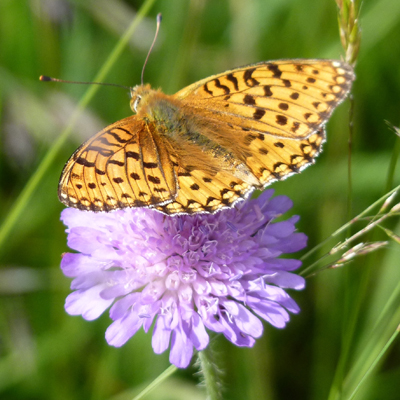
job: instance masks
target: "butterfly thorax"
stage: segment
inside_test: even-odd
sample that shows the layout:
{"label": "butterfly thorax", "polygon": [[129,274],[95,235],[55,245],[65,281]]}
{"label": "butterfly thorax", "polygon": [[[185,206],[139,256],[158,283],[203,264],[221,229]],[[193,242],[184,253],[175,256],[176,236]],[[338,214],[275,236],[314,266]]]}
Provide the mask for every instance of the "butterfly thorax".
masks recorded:
{"label": "butterfly thorax", "polygon": [[193,142],[200,146],[204,145],[207,146],[208,139],[204,136],[195,132],[198,131],[192,118],[185,112],[183,104],[178,100],[161,92],[161,90],[157,90],[151,89],[150,85],[141,85],[133,88],[131,92],[131,97],[130,106],[135,113],[148,124],[154,126],[157,133],[161,136],[166,136],[174,141],[179,142],[183,139]]}
{"label": "butterfly thorax", "polygon": [[151,89],[150,85],[142,85],[134,87],[131,91],[131,99],[130,104],[131,108],[138,116],[146,121],[155,125],[159,133],[162,134],[168,132],[175,132],[183,127],[182,124],[182,118],[183,118],[180,104],[170,96],[166,95],[159,90]]}
{"label": "butterfly thorax", "polygon": [[155,131],[161,137],[166,137],[173,149],[180,159],[187,158],[201,163],[202,167],[207,169],[209,173],[215,173],[219,170],[229,171],[234,175],[245,181],[254,185],[259,185],[258,181],[250,171],[229,148],[215,140],[210,133],[206,123],[194,113],[181,101],[173,96],[166,95],[159,90],[152,90],[149,84],[133,87],[131,94],[131,108],[149,127],[150,131]]}

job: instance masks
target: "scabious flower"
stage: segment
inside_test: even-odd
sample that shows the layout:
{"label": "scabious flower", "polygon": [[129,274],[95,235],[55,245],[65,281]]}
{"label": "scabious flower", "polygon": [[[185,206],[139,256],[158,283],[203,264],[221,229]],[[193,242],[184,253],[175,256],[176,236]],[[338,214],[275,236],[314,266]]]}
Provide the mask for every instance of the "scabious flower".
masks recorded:
{"label": "scabious flower", "polygon": [[74,278],[71,285],[72,293],[66,298],[65,309],[70,315],[80,315],[87,320],[97,319],[111,305],[110,316],[113,321],[106,331],[106,339],[109,344],[118,347],[123,345],[142,327],[147,332],[155,321],[151,345],[156,353],[162,353],[170,347],[170,362],[183,369],[189,365],[194,349],[202,350],[208,346],[209,338],[206,329],[221,333],[235,345],[251,347],[264,330],[259,316],[277,328],[283,328],[289,320],[288,312],[297,313],[300,309],[284,289],[289,288],[299,290],[304,288],[305,280],[292,272],[302,264],[297,259],[277,258],[283,254],[297,251],[305,247],[307,238],[304,234],[294,232],[297,215],[279,223],[272,221],[292,207],[291,200],[283,195],[272,198],[273,190],[266,190],[256,199],[239,203],[235,208],[221,211],[214,215],[203,214],[169,217],[149,209],[127,209],[106,213],[94,213],[68,208],[63,211],[61,219],[68,227],[68,246],[79,253],[66,253],[62,260],[61,267],[65,275]]}

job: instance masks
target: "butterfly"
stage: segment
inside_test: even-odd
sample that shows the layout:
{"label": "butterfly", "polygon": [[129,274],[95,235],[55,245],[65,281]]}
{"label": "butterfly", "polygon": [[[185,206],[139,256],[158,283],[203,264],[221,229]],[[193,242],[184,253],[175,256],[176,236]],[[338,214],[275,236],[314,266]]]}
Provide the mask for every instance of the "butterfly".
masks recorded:
{"label": "butterfly", "polygon": [[284,179],[313,163],[326,137],[324,126],[334,110],[347,96],[355,76],[350,65],[336,60],[292,59],[263,62],[234,69],[199,81],[169,96],[146,85],[138,85],[130,90],[130,105],[135,114],[111,125],[95,135],[78,148],[65,165],[60,179],[58,193],[60,201],[68,206],[91,211],[109,211],[131,207],[149,207],[169,215],[204,213],[211,213],[234,206],[239,200],[247,198],[254,189],[261,189],[275,181]]}

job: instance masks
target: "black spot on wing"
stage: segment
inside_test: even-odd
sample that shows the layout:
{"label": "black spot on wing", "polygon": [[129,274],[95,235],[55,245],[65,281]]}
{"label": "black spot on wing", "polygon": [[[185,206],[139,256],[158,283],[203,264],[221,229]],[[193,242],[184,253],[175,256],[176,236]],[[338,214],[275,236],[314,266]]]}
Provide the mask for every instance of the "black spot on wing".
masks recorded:
{"label": "black spot on wing", "polygon": [[294,121],[292,126],[291,131],[295,133],[298,129],[300,127],[300,123],[296,121]]}
{"label": "black spot on wing", "polygon": [[265,114],[265,110],[261,109],[262,108],[257,108],[255,112],[253,114],[253,118],[257,120],[260,120]]}
{"label": "black spot on wing", "polygon": [[208,204],[215,200],[217,200],[215,197],[209,196],[207,199],[206,205],[210,205]]}
{"label": "black spot on wing", "polygon": [[209,94],[210,94],[212,97],[213,93],[210,89],[209,91],[208,85],[206,82],[203,86],[204,90]]}
{"label": "black spot on wing", "polygon": [[139,153],[131,151],[127,151],[125,154],[127,159],[128,158],[132,158],[138,161],[140,158]]}
{"label": "black spot on wing", "polygon": [[235,90],[237,91],[239,90],[238,81],[236,77],[231,73],[226,76],[226,77],[229,81],[233,83]]}
{"label": "black spot on wing", "polygon": [[[103,144],[110,146],[114,146],[121,147],[121,145],[114,143],[109,142],[107,138],[103,136],[103,137],[98,138],[97,141]],[[107,133],[111,135],[112,136],[113,136],[110,131]]]}
{"label": "black spot on wing", "polygon": [[256,103],[256,102],[253,96],[249,94],[247,94],[245,95],[243,100],[246,105],[255,105]]}
{"label": "black spot on wing", "polygon": [[243,78],[247,86],[252,87],[258,85],[259,83],[257,80],[252,77],[252,75],[256,69],[257,68],[249,68],[251,69],[247,69],[244,73]]}
{"label": "black spot on wing", "polygon": [[273,72],[273,77],[276,78],[280,78],[282,74],[282,71],[280,71],[279,66],[275,64],[267,64],[267,68],[272,72]]}
{"label": "black spot on wing", "polygon": [[313,105],[315,109],[318,109],[318,107],[321,103],[316,101],[311,104]]}
{"label": "black spot on wing", "polygon": [[117,160],[110,160],[109,159],[108,164],[114,164],[120,166],[124,166],[125,163]]}
{"label": "black spot on wing", "polygon": [[86,167],[94,167],[95,165],[95,163],[94,162],[90,162],[86,159],[82,157],[78,157],[80,158],[77,158],[76,163],[82,165]]}
{"label": "black spot on wing", "polygon": [[218,88],[223,90],[226,95],[230,93],[230,89],[226,85],[222,85],[219,80],[220,79],[215,79],[214,82],[215,82],[215,86]]}
{"label": "black spot on wing", "polygon": [[145,168],[150,169],[154,169],[158,167],[158,164],[157,163],[149,162],[143,162],[144,169]]}
{"label": "black spot on wing", "polygon": [[307,121],[313,114],[311,113],[304,113],[304,117]]}
{"label": "black spot on wing", "polygon": [[271,87],[270,85],[266,85],[263,87],[264,91],[264,95],[269,97],[273,95],[273,92],[271,91]]}
{"label": "black spot on wing", "polygon": [[160,178],[159,177],[151,176],[153,175],[148,175],[147,177],[149,181],[155,184],[160,184],[161,182]]}
{"label": "black spot on wing", "polygon": [[192,176],[190,172],[186,171],[181,172],[183,171],[179,172],[178,171],[178,176],[183,176],[187,177]]}
{"label": "black spot on wing", "polygon": [[287,124],[287,117],[283,115],[277,115],[276,118],[276,123],[282,126]]}
{"label": "black spot on wing", "polygon": [[[131,139],[123,139],[118,135],[115,132],[111,131],[106,132],[111,135],[120,143],[125,143],[129,141]],[[121,127],[116,127],[118,128],[113,128],[120,130],[124,132],[130,136],[132,137],[133,136],[131,132],[126,129],[125,129]]]}
{"label": "black spot on wing", "polygon": [[106,173],[106,172],[101,170],[97,168],[95,168],[95,173],[99,175],[105,175]]}
{"label": "black spot on wing", "polygon": [[133,172],[130,174],[130,175],[132,179],[136,180],[140,180],[141,179],[139,175],[137,173]]}
{"label": "black spot on wing", "polygon": [[[118,141],[118,142],[123,144],[128,142],[131,139],[125,139],[121,138],[118,134],[112,131],[109,131],[106,133],[110,135],[115,138],[114,139]],[[131,136],[133,135],[128,131],[127,130],[122,128],[117,128],[120,129]]]}

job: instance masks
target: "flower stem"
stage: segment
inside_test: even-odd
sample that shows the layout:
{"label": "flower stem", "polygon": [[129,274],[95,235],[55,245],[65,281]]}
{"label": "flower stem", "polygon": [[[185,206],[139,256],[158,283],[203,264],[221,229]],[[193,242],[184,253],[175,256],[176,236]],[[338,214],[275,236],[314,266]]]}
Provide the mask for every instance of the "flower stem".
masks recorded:
{"label": "flower stem", "polygon": [[163,382],[178,369],[175,365],[171,365],[150,384],[136,396],[132,399],[135,400],[139,400],[141,399],[147,394]]}
{"label": "flower stem", "polygon": [[217,367],[213,359],[210,348],[208,348],[198,353],[198,357],[200,365],[200,374],[202,374],[207,393],[207,399],[212,400],[222,400],[221,385],[219,377],[219,372]]}

